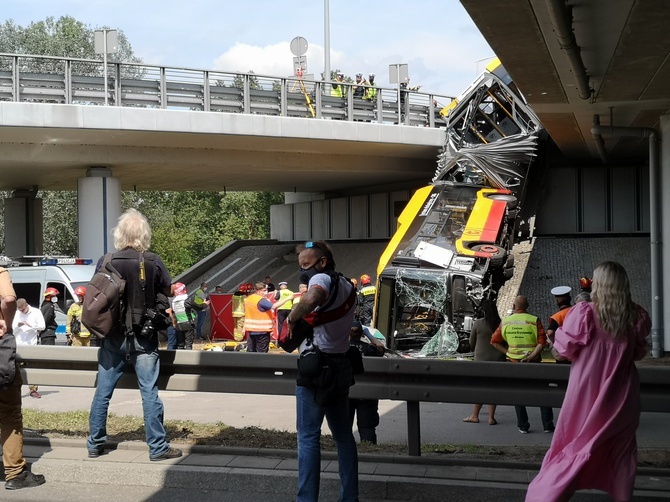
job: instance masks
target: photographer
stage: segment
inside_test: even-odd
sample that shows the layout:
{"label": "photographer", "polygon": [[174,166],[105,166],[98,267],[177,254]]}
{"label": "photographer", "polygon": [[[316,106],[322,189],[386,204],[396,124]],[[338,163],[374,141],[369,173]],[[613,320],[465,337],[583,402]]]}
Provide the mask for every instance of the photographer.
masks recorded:
{"label": "photographer", "polygon": [[[126,308],[130,309],[132,328],[122,328],[117,332],[109,333],[101,341],[98,357],[97,387],[91,406],[89,422],[90,433],[87,444],[89,458],[96,458],[103,454],[107,435],[107,416],[110,400],[127,363],[133,365],[142,397],[146,435],[150,460],[155,461],[181,457],[181,450],[171,448],[166,439],[166,433],[163,423],[164,408],[158,393],[159,364],[157,327],[148,313],[155,313],[158,293],[171,296],[171,278],[160,256],[146,251],[150,247],[151,230],[147,219],[135,209],[129,209],[120,218],[113,232],[115,246],[119,251],[113,254],[111,263],[126,282],[125,289]],[[103,261],[102,257],[97,266],[99,270]]]}

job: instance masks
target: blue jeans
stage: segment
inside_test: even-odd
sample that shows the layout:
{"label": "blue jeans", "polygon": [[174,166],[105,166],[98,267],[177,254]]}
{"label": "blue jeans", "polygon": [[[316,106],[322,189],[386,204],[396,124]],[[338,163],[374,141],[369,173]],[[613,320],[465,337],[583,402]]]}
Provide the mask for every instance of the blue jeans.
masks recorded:
{"label": "blue jeans", "polygon": [[348,396],[344,396],[340,399],[323,406],[317,404],[314,397],[314,391],[307,387],[297,386],[296,390],[298,445],[298,490],[296,502],[314,502],[318,501],[321,464],[320,440],[322,423],[325,415],[337,447],[339,472],[341,487],[339,498],[339,502],[356,502],[358,498],[358,462],[356,445],[349,416],[348,403]]}
{"label": "blue jeans", "polygon": [[177,337],[175,328],[171,325],[167,327],[167,349],[173,350],[177,350],[178,344]]}
{"label": "blue jeans", "polygon": [[126,343],[131,342],[130,362],[134,367],[142,399],[146,441],[149,447],[150,458],[160,457],[169,448],[163,423],[164,407],[158,395],[157,382],[160,368],[156,337],[149,339],[135,336],[130,339],[123,337],[105,338],[102,342],[98,354],[98,370],[96,391],[91,406],[89,422],[90,435],[87,440],[88,451],[93,451],[103,447],[107,438],[106,424],[109,405],[116,385],[123,374],[126,361]]}
{"label": "blue jeans", "polygon": [[204,337],[202,333],[202,328],[204,324],[207,313],[207,311],[203,309],[203,310],[198,312],[197,315],[197,321],[196,330],[197,338],[200,339],[204,339]]}

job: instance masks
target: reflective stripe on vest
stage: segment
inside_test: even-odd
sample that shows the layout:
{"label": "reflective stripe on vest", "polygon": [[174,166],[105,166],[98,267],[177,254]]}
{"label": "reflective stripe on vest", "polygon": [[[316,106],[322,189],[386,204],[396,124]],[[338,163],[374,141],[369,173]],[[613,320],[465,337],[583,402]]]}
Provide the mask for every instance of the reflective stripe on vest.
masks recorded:
{"label": "reflective stripe on vest", "polygon": [[368,285],[360,289],[359,293],[363,296],[368,296],[373,295],[373,297],[376,293],[376,286]]}
{"label": "reflective stripe on vest", "polygon": [[245,331],[258,332],[271,332],[273,329],[273,316],[272,309],[262,313],[258,308],[257,305],[264,297],[257,294],[253,294],[244,299],[245,309],[245,320],[244,327]]}
{"label": "reflective stripe on vest", "polygon": [[508,346],[507,358],[519,360],[524,358],[534,350],[537,345],[538,334],[537,329],[537,317],[526,313],[515,313],[503,319],[501,332],[503,339],[507,342]]}

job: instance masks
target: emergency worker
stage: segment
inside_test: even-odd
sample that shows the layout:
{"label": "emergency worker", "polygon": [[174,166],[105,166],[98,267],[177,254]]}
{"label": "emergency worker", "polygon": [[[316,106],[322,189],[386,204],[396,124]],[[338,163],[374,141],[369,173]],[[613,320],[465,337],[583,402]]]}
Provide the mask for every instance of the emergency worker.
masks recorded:
{"label": "emergency worker", "polygon": [[376,291],[376,286],[371,284],[371,276],[365,274],[360,277],[361,287],[358,293],[358,320],[364,325],[371,325],[372,321]]}
{"label": "emergency worker", "polygon": [[[514,301],[514,312],[502,320],[501,324],[492,335],[491,344],[504,354],[509,362],[518,363],[540,363],[542,350],[546,344],[546,337],[544,329],[539,318],[527,312],[528,302],[526,296],[518,295]],[[520,433],[527,434],[530,428],[526,406],[515,406],[518,428]],[[553,413],[551,407],[540,407],[542,421],[545,433],[550,433],[554,432]]]}
{"label": "emergency worker", "polygon": [[564,320],[571,308],[571,298],[570,293],[572,289],[568,286],[559,286],[551,289],[551,294],[555,296],[556,302],[559,308],[557,312],[550,316],[547,332],[547,337],[553,345],[556,330],[563,325]]}
{"label": "emergency worker", "polygon": [[279,282],[279,290],[275,291],[273,298],[275,302],[283,302],[276,309],[277,330],[280,330],[282,325],[292,309],[294,293],[288,289],[288,285],[286,281]]}
{"label": "emergency worker", "polygon": [[367,87],[364,92],[363,99],[375,102],[377,97],[377,89],[374,82],[375,78],[375,74],[369,74],[368,82],[367,82],[370,87]]}
{"label": "emergency worker", "polygon": [[[45,322],[41,310],[33,307],[28,304],[24,298],[19,298],[16,302],[17,309],[12,326],[17,345],[37,345],[38,341],[39,335],[45,328]],[[37,385],[29,385],[30,396],[37,399],[41,398]]]}
{"label": "emergency worker", "polygon": [[245,310],[245,316],[244,327],[247,337],[247,352],[257,352],[268,353],[270,341],[273,328],[273,318],[274,316],[272,308],[273,304],[265,296],[265,292],[267,287],[264,282],[258,282],[255,286],[255,291],[244,300]]}
{"label": "emergency worker", "polygon": [[338,73],[336,77],[336,81],[331,84],[331,96],[343,99],[346,95],[346,89],[344,85],[343,86],[344,80],[344,73]]}
{"label": "emergency worker", "polygon": [[244,340],[245,330],[244,331],[245,311],[244,300],[248,294],[251,294],[254,290],[252,283],[243,283],[233,295],[232,302],[233,302],[232,315],[234,322],[234,331],[233,335],[236,342],[241,342]]}
{"label": "emergency worker", "polygon": [[365,87],[364,86],[368,84],[363,78],[362,73],[357,73],[355,79],[356,84],[353,88],[353,97],[356,98],[362,99],[365,91]]}
{"label": "emergency worker", "polygon": [[68,310],[67,315],[66,333],[69,341],[72,346],[90,346],[91,338],[91,334],[81,321],[84,296],[86,292],[86,287],[82,286],[78,286],[75,290],[77,301],[73,303]]}
{"label": "emergency worker", "polygon": [[59,291],[53,287],[48,287],[45,291],[44,296],[44,300],[41,305],[40,308],[45,321],[45,328],[40,335],[39,344],[44,345],[55,345],[56,337],[56,330],[58,326],[56,319],[56,308]]}

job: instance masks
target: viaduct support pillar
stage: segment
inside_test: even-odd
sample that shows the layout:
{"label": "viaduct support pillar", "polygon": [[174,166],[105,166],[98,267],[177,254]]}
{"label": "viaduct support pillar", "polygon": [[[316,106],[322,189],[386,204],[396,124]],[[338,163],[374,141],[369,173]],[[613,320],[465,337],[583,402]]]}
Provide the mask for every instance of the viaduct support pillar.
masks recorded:
{"label": "viaduct support pillar", "polygon": [[12,198],[5,199],[5,212],[4,216],[5,230],[5,255],[12,257],[18,257],[28,255],[43,255],[43,200],[36,198],[38,188],[36,186],[29,189],[14,190]]}
{"label": "viaduct support pillar", "polygon": [[92,167],[87,170],[87,177],[78,179],[78,204],[79,240],[78,244],[79,256],[85,258],[90,258],[96,261],[104,254],[115,250],[113,241],[112,230],[116,225],[121,212],[121,185],[119,179],[113,178],[111,169],[102,167]]}

